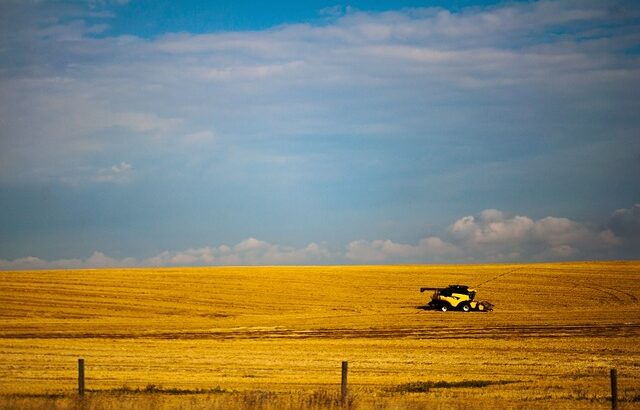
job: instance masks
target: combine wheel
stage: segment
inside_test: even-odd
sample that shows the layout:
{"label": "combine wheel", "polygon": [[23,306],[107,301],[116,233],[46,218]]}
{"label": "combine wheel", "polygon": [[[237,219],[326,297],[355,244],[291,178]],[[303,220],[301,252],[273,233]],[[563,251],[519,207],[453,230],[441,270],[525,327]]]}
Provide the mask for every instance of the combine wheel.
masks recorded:
{"label": "combine wheel", "polygon": [[443,304],[440,306],[440,310],[443,312],[447,312],[449,307],[447,304]]}
{"label": "combine wheel", "polygon": [[469,303],[463,303],[461,307],[461,310],[464,312],[468,312],[472,309],[471,308]]}

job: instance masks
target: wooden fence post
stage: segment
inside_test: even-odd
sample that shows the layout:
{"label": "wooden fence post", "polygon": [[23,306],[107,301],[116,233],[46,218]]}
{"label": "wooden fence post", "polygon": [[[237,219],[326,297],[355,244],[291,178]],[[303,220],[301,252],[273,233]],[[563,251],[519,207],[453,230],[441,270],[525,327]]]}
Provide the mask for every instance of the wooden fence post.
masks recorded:
{"label": "wooden fence post", "polygon": [[617,405],[618,400],[617,395],[617,370],[616,368],[612,368],[610,372],[611,382],[611,402],[612,410],[617,410],[618,406]]}
{"label": "wooden fence post", "polygon": [[85,382],[84,375],[85,377],[84,366],[84,359],[79,357],[78,362],[78,392],[80,396],[84,396],[85,386]]}
{"label": "wooden fence post", "polygon": [[342,361],[342,365],[341,386],[341,399],[343,404],[345,404],[347,400],[348,392],[347,382],[348,362],[346,361]]}

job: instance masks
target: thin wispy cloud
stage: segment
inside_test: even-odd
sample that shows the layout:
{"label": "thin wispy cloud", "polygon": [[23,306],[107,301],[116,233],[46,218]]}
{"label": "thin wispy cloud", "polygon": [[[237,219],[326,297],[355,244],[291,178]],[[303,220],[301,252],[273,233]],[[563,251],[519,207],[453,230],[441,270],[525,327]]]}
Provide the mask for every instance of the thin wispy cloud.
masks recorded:
{"label": "thin wispy cloud", "polygon": [[[457,13],[436,9],[422,9],[380,13],[351,11],[323,25],[291,24],[260,32],[205,34],[169,34],[149,40],[129,36],[93,37],[100,30],[81,20],[42,26],[38,31],[22,30],[36,53],[42,51],[49,64],[38,65],[39,70],[29,75],[32,65],[21,66],[15,76],[3,75],[4,99],[19,103],[6,107],[1,114],[12,138],[5,138],[5,156],[19,157],[21,161],[3,161],[5,178],[30,165],[33,149],[56,147],[58,151],[53,159],[61,173],[69,156],[80,162],[87,156],[84,150],[67,150],[80,140],[96,140],[94,150],[106,154],[122,143],[111,135],[126,134],[135,149],[155,149],[145,138],[149,134],[194,134],[193,124],[203,123],[215,127],[227,145],[244,145],[262,133],[284,138],[351,133],[362,137],[385,121],[390,129],[380,133],[391,138],[403,133],[419,137],[439,130],[428,122],[438,118],[427,114],[422,121],[415,113],[418,97],[423,108],[436,107],[462,93],[472,102],[512,99],[512,93],[535,92],[535,88],[546,88],[550,104],[559,104],[567,97],[577,103],[584,96],[638,82],[639,74],[638,62],[624,51],[638,43],[638,36],[620,28],[634,17],[635,9],[626,14],[603,2],[539,2]],[[620,93],[611,108],[637,101]],[[549,39],[543,32],[562,29],[569,32]],[[549,90],[563,85],[565,97]],[[27,138],[34,143],[25,146],[12,143]],[[6,52],[32,57],[12,48],[11,42]],[[541,102],[529,101],[535,116]],[[471,112],[472,117],[465,122],[478,121],[477,113]],[[351,106],[349,117],[340,111]],[[364,93],[366,98],[350,96]]]}
{"label": "thin wispy cloud", "polygon": [[81,167],[75,170],[75,172],[60,178],[61,183],[75,187],[79,187],[83,185],[92,184],[123,184],[131,182],[134,174],[133,165],[123,161],[108,167],[97,168]]}

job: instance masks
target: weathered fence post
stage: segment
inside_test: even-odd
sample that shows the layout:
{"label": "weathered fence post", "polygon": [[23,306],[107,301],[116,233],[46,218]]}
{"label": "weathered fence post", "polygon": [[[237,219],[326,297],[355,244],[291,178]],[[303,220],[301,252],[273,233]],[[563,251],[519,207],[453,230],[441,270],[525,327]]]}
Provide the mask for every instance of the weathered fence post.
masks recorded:
{"label": "weathered fence post", "polygon": [[343,404],[345,404],[347,400],[348,393],[347,380],[348,366],[348,362],[346,361],[342,361],[342,365],[341,386],[341,399]]}
{"label": "weathered fence post", "polygon": [[78,362],[78,392],[80,396],[84,396],[85,387],[85,383],[84,376],[85,375],[84,368],[84,359],[79,357]]}
{"label": "weathered fence post", "polygon": [[612,410],[617,410],[617,401],[618,403],[617,396],[617,370],[616,368],[612,368],[610,372],[611,382],[611,402]]}

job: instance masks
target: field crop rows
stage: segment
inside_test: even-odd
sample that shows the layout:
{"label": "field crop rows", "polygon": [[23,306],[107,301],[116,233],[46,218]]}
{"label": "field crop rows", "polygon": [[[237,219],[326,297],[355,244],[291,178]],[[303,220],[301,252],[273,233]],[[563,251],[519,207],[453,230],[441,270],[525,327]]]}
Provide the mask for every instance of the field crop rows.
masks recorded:
{"label": "field crop rows", "polygon": [[[227,393],[174,396],[155,393],[143,400],[138,396],[89,393],[96,409],[131,401],[133,406],[188,403],[187,407],[223,408],[256,400],[265,408],[295,407],[303,402],[331,408],[336,402],[317,399],[338,392],[341,360],[349,360],[349,380],[355,407],[402,408],[472,407],[602,408],[608,399],[609,368],[618,368],[621,408],[640,408],[640,262],[605,262],[519,265],[296,267],[148,269],[26,272],[0,272],[0,405],[46,407],[56,401],[62,407],[73,406],[77,357],[86,358],[87,389],[143,388],[148,385],[190,390],[219,388]],[[445,286],[451,283],[480,284],[477,295],[496,304],[494,313],[437,312],[420,309],[430,295],[419,293],[420,286]],[[442,383],[447,386],[423,392],[403,392],[398,386],[419,382]],[[31,395],[54,394],[50,398]]]}

